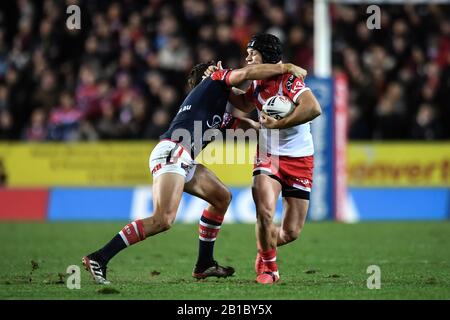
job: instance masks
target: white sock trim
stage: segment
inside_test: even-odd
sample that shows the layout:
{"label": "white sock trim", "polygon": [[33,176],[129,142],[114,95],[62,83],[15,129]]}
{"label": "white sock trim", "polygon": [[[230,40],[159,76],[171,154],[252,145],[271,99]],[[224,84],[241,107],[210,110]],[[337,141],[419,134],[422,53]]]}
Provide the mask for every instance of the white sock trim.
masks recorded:
{"label": "white sock trim", "polygon": [[199,239],[203,241],[210,242],[212,242],[216,240],[216,238],[204,238],[200,236],[199,235]]}
{"label": "white sock trim", "polygon": [[127,246],[128,247],[130,245],[126,237],[123,232],[124,231],[120,231],[119,234],[120,235],[122,239],[125,243]]}
{"label": "white sock trim", "polygon": [[273,258],[268,260],[262,259],[263,262],[275,262],[276,261],[276,257]]}

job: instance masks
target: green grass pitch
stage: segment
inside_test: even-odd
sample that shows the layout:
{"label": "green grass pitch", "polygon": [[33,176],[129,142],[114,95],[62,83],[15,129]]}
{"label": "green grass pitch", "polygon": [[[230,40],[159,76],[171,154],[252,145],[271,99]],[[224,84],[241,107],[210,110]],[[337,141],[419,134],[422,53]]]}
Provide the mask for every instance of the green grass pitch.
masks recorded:
{"label": "green grass pitch", "polygon": [[[235,266],[236,275],[227,279],[210,278],[199,282],[191,277],[191,272],[196,259],[198,238],[196,225],[175,224],[168,232],[150,238],[123,251],[110,262],[107,276],[113,283],[107,288],[94,284],[86,271],[81,267],[81,290],[69,290],[65,284],[67,267],[74,264],[81,266],[81,257],[102,245],[121,229],[124,223],[82,222],[62,223],[0,223],[0,299],[147,299],[160,300],[185,299],[189,300],[230,299],[262,300],[315,299],[450,299],[450,222],[413,222],[340,224],[334,222],[316,223],[308,221],[298,241],[278,249],[278,261],[281,277],[280,283],[267,286],[256,284],[253,267],[255,254],[254,225],[242,224],[224,225],[216,242],[215,257],[220,263]],[[381,289],[367,289],[367,278],[371,275],[366,273],[368,265],[378,265],[381,270]]]}

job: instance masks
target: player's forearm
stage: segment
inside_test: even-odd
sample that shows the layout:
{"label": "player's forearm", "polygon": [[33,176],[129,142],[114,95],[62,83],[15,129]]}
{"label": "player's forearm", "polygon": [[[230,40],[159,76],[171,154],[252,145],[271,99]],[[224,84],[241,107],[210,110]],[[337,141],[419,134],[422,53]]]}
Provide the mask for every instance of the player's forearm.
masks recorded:
{"label": "player's forearm", "polygon": [[287,73],[289,69],[286,64],[258,64],[256,65],[250,65],[244,68],[246,72],[245,75],[245,80],[263,80],[275,76]]}
{"label": "player's forearm", "polygon": [[286,117],[282,119],[278,120],[276,124],[277,128],[282,129],[288,128],[306,123],[313,120],[321,114],[321,109],[319,104],[315,101],[312,102],[298,105],[291,114]]}
{"label": "player's forearm", "polygon": [[252,111],[255,107],[245,99],[245,94],[239,93],[238,92],[233,90],[230,94],[229,98],[229,102],[236,108],[246,113],[248,113]]}
{"label": "player's forearm", "polygon": [[244,82],[250,80],[263,80],[275,76],[288,73],[292,74],[295,76],[303,79],[307,75],[307,71],[302,68],[290,63],[284,64],[262,64],[250,65],[245,67],[241,69],[237,69],[232,71],[229,77],[229,83],[233,86],[238,86]]}

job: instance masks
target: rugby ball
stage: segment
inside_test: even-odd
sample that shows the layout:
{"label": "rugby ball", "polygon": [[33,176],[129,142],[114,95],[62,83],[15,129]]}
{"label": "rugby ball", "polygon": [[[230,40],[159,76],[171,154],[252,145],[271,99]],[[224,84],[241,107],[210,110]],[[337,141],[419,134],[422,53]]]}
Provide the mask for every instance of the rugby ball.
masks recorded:
{"label": "rugby ball", "polygon": [[278,120],[284,118],[292,112],[294,108],[294,104],[288,97],[279,95],[275,95],[267,99],[263,105],[262,110],[270,116]]}

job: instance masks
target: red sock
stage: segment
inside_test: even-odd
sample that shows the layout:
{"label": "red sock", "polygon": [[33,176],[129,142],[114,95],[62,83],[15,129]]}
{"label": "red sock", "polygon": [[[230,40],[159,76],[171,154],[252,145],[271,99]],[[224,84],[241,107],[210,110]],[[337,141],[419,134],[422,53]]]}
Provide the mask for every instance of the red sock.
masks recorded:
{"label": "red sock", "polygon": [[211,212],[205,209],[200,220],[199,225],[199,240],[210,242],[215,240],[219,231],[224,218],[224,216],[216,213]]}
{"label": "red sock", "polygon": [[129,246],[145,239],[146,237],[142,220],[136,220],[131,223],[127,224],[119,233],[119,234],[127,246]]}
{"label": "red sock", "polygon": [[267,251],[262,251],[260,252],[264,264],[269,270],[274,272],[278,270],[278,268],[276,262],[276,248],[274,248]]}

